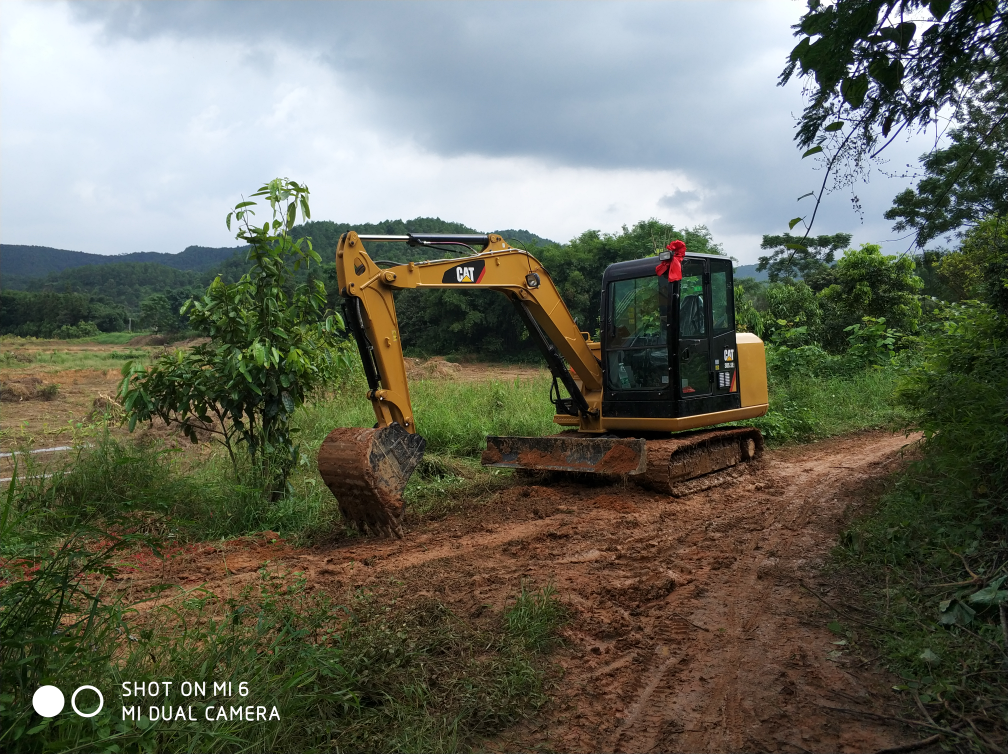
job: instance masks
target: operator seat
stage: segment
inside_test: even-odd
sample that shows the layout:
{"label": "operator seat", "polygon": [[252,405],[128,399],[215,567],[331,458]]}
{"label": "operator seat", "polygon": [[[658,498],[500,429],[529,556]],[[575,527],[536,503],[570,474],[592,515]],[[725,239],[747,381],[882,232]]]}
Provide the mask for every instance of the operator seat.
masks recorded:
{"label": "operator seat", "polygon": [[705,313],[702,295],[697,294],[684,297],[680,309],[680,337],[699,337],[705,335]]}

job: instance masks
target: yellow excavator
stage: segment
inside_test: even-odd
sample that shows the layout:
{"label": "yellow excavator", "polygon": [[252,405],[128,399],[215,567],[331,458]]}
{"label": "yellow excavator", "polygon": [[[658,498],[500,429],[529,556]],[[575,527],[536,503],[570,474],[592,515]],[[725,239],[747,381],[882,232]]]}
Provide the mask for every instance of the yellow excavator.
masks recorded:
{"label": "yellow excavator", "polygon": [[[403,535],[403,489],[423,455],[425,443],[415,424],[393,295],[396,290],[416,288],[491,289],[508,296],[540,350],[554,378],[550,398],[557,410],[553,421],[564,430],[544,437],[488,437],[481,463],[494,467],[597,474],[627,478],[675,496],[711,487],[761,455],[764,439],[754,427],[708,428],[761,416],[769,406],[763,341],[754,335],[736,331],[732,263],[727,257],[686,253],[680,260],[682,279],[674,281],[656,273],[656,263],[670,262],[672,253],[609,265],[602,278],[600,341],[580,330],[546,270],[529,252],[510,246],[500,235],[452,234],[361,235],[350,231],[340,238],[336,254],[336,269],[345,321],[358,346],[376,418],[374,428],[337,428],[324,441],[318,453],[319,473],[337,500],[343,517],[363,532]],[[370,258],[364,243],[400,242],[419,249],[463,251],[466,256],[398,264]]]}

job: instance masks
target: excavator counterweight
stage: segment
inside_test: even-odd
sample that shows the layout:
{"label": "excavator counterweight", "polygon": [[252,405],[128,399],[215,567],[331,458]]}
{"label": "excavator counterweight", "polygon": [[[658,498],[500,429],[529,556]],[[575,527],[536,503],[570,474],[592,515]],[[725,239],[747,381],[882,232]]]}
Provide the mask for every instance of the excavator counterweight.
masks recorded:
{"label": "excavator counterweight", "polygon": [[[322,444],[318,457],[319,473],[338,501],[343,517],[364,532],[403,535],[403,491],[426,446],[415,425],[393,296],[394,290],[408,288],[481,288],[499,291],[511,301],[553,375],[554,423],[567,430],[545,437],[488,437],[483,465],[531,470],[586,473],[630,479],[674,497],[714,485],[762,453],[763,438],[755,427],[710,428],[759,416],[768,410],[764,345],[756,336],[735,331],[731,261],[724,257],[686,254],[681,260],[681,278],[658,276],[656,266],[670,255],[609,265],[602,279],[601,340],[595,341],[578,327],[546,270],[529,252],[511,247],[498,235],[450,235],[362,236],[350,231],[341,237],[335,259],[345,320],[358,345],[376,419],[375,427],[335,429]],[[468,256],[394,264],[374,262],[363,244],[392,241],[419,248],[466,248]]]}

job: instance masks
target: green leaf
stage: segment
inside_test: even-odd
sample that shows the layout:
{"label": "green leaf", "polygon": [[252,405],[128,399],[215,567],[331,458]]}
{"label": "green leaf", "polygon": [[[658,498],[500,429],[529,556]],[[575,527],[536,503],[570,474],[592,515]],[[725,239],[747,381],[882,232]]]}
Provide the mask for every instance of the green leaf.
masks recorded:
{"label": "green leaf", "polygon": [[842,635],[846,633],[846,629],[839,621],[833,621],[827,624],[827,628],[833,633],[838,635]]}
{"label": "green leaf", "polygon": [[948,11],[951,5],[951,0],[932,0],[929,4],[929,9],[932,15],[936,20],[941,21]]}
{"label": "green leaf", "polygon": [[790,62],[800,62],[810,46],[810,39],[806,36],[794,47],[790,54]]}
{"label": "green leaf", "polygon": [[823,152],[823,148],[820,144],[809,149],[803,153],[802,158],[803,159],[806,157]]}
{"label": "green leaf", "polygon": [[806,192],[808,193],[802,195],[802,196],[798,197],[797,201],[801,201],[803,199],[811,196],[814,197],[816,193],[812,192]]}
{"label": "green leaf", "polygon": [[785,248],[801,251],[806,251],[809,249],[804,244],[798,243],[789,243],[785,245]]}
{"label": "green leaf", "polygon": [[975,19],[985,25],[989,25],[993,20],[997,11],[998,0],[986,0],[980,3],[975,12]]}
{"label": "green leaf", "polygon": [[844,125],[844,121],[837,121],[824,127],[824,131],[832,133],[842,129]]}
{"label": "green leaf", "polygon": [[924,649],[919,656],[920,659],[929,664],[933,664],[939,662],[940,658],[930,649]]}
{"label": "green leaf", "polygon": [[250,201],[245,201],[238,203],[235,207],[236,210],[241,209],[245,207],[252,206],[256,205],[256,202]]}
{"label": "green leaf", "polygon": [[801,217],[797,217],[792,219],[789,221],[789,230],[793,229],[797,224],[803,220],[803,218]]}
{"label": "green leaf", "polygon": [[939,606],[939,615],[938,622],[943,625],[968,625],[976,614],[976,611],[957,599],[949,599],[941,602]]}
{"label": "green leaf", "polygon": [[970,595],[969,600],[972,604],[993,605],[998,605],[1008,600],[1008,592],[999,588],[1008,577],[1001,577],[994,580],[986,587]]}
{"label": "green leaf", "polygon": [[853,79],[849,78],[845,78],[841,83],[841,94],[845,102],[855,109],[861,108],[868,91],[869,83],[867,75],[863,73]]}

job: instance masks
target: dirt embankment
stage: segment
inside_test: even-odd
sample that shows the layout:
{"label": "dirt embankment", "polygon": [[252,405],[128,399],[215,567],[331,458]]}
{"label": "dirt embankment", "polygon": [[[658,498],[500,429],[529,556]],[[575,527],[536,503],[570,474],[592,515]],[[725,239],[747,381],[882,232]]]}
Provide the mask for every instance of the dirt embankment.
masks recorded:
{"label": "dirt embankment", "polygon": [[631,486],[525,485],[518,481],[485,504],[443,521],[409,525],[406,541],[356,539],[318,550],[295,550],[273,536],[207,549],[191,548],[157,572],[137,573],[134,587],[163,578],[190,588],[202,584],[221,595],[253,580],[263,565],[305,572],[312,587],[341,594],[359,585],[382,592],[392,583],[403,585],[398,594],[437,598],[465,617],[501,610],[525,578],[537,586],[552,582],[571,611],[563,648],[558,651],[554,700],[538,719],[487,745],[509,751],[546,746],[561,751],[875,751],[917,739],[915,735],[890,718],[900,714],[890,678],[851,652],[827,628],[831,615],[809,589],[830,600],[831,583],[820,569],[851,507],[863,504],[867,490],[896,468],[906,439],[879,432],[767,453],[761,468],[730,484],[675,500]]}

